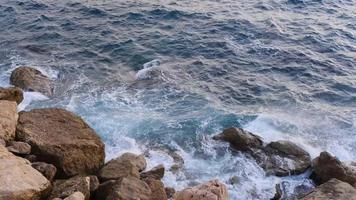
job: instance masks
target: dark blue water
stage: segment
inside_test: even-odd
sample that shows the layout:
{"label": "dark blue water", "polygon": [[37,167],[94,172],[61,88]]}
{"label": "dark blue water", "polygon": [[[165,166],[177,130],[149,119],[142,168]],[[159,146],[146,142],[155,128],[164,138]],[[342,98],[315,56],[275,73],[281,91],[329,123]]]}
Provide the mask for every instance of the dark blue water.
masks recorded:
{"label": "dark blue water", "polygon": [[[172,158],[157,149],[166,148],[176,151],[185,159],[185,169],[181,174],[166,173],[165,183],[178,189],[217,177],[228,184],[232,199],[270,199],[274,194],[274,184],[283,181],[286,188],[291,194],[297,185],[311,185],[306,176],[282,178],[267,176],[255,163],[242,155],[232,155],[226,145],[211,141],[210,136],[230,126],[243,127],[261,136],[267,141],[286,139],[294,141],[305,148],[314,156],[326,149],[346,161],[356,160],[356,127],[356,0],[325,1],[319,0],[213,1],[209,0],[153,1],[112,0],[62,1],[44,0],[40,1],[0,0],[0,82],[2,86],[9,84],[9,75],[14,68],[22,65],[35,66],[54,79],[56,83],[55,96],[46,100],[37,93],[26,93],[26,102],[20,107],[27,109],[38,107],[64,107],[77,113],[92,125],[105,141],[108,159],[128,150],[138,153],[151,149],[150,166],[164,161],[167,168],[172,164]],[[239,177],[240,182],[236,185],[229,185],[229,179],[233,176]]]}

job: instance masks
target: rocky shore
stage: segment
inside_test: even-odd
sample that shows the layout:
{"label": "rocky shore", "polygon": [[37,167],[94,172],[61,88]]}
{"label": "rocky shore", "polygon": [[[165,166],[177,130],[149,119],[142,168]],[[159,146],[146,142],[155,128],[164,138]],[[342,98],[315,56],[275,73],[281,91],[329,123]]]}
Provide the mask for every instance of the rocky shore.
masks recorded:
{"label": "rocky shore", "polygon": [[[125,153],[105,163],[105,146],[95,131],[80,117],[69,111],[59,108],[52,108],[36,109],[18,112],[16,107],[23,101],[23,91],[33,91],[40,92],[50,97],[53,93],[53,82],[39,71],[30,67],[18,67],[12,74],[9,82],[16,87],[6,88],[0,88],[0,200],[35,200],[50,199],[61,200],[165,200],[169,199],[180,200],[225,200],[229,199],[227,186],[218,180],[213,180],[179,191],[165,186],[162,180],[166,170],[163,163],[151,169],[147,169],[147,163],[144,155]],[[265,170],[266,175],[285,176],[302,174],[308,171],[312,172],[310,177],[315,183],[316,188],[311,188],[295,194],[286,194],[278,183],[276,186],[276,195],[270,199],[291,199],[314,200],[339,199],[356,200],[356,163],[346,164],[327,152],[323,152],[313,160],[307,151],[290,141],[276,141],[266,144],[261,137],[239,128],[229,128],[212,137],[215,140],[229,143],[233,151],[241,152],[254,159]],[[181,170],[184,164],[183,160],[173,152],[172,156],[178,163],[168,170]]]}

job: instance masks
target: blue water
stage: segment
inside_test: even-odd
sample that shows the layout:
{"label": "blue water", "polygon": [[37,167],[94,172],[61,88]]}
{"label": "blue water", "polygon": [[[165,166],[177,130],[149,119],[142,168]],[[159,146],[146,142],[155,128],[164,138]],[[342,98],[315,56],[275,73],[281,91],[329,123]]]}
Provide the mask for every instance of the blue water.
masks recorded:
{"label": "blue water", "polygon": [[[263,137],[266,142],[281,139],[292,140],[305,148],[314,158],[320,151],[327,150],[345,161],[356,160],[356,90],[356,0],[325,1],[321,0],[285,0],[243,1],[181,0],[176,2],[167,0],[96,0],[60,1],[48,0],[0,0],[0,86],[8,86],[11,71],[20,65],[35,66],[56,81],[55,96],[49,99],[35,93],[26,93],[25,102],[19,108],[27,110],[40,107],[64,107],[82,116],[100,135],[106,143],[107,160],[127,151],[141,153],[148,150],[152,153],[148,159],[151,165],[164,162],[167,168],[173,163],[172,158],[159,148],[178,152],[185,160],[184,170],[179,175],[167,171],[164,181],[167,186],[173,186],[179,189],[217,177],[228,185],[232,199],[268,199],[274,196],[274,184],[282,181],[286,191],[292,194],[296,187],[312,185],[306,176],[279,178],[271,176],[266,177],[262,169],[243,154],[233,155],[226,145],[211,140],[210,136],[230,126],[243,127]],[[240,182],[232,186],[228,180],[233,176],[237,176]]]}

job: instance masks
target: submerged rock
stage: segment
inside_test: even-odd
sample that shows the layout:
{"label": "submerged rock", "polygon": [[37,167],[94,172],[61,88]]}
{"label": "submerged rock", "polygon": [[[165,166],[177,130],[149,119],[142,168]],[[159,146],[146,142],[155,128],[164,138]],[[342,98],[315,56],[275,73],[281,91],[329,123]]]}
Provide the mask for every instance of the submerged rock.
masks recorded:
{"label": "submerged rock", "polygon": [[48,194],[51,188],[51,183],[39,172],[31,167],[31,166],[27,160],[16,156],[11,153],[4,147],[0,145],[0,200],[39,200],[45,198]]}
{"label": "submerged rock", "polygon": [[237,150],[242,151],[251,151],[252,149],[261,148],[263,144],[263,143],[260,137],[251,133],[240,128],[230,128],[226,129],[221,133],[212,137],[215,140],[221,140],[227,142],[229,142],[231,146],[232,147]]}
{"label": "submerged rock", "polygon": [[352,185],[356,184],[356,167],[343,163],[337,158],[331,155],[330,153],[326,152],[321,152],[319,156],[313,160],[314,177],[314,181],[320,184],[324,183],[328,181],[333,178],[346,182]]}
{"label": "submerged rock", "polygon": [[145,179],[149,178],[153,179],[160,180],[164,177],[165,170],[164,165],[161,164],[157,166],[148,171],[144,172],[143,171],[140,175],[141,179]]}
{"label": "submerged rock", "polygon": [[11,84],[20,88],[26,91],[32,91],[39,92],[47,96],[51,96],[53,92],[53,88],[51,80],[40,72],[39,70],[29,67],[19,67],[14,70],[11,75],[10,80]]}
{"label": "submerged rock", "polygon": [[53,184],[53,189],[52,191],[49,199],[58,198],[65,198],[69,196],[78,191],[84,194],[86,200],[90,199],[90,177],[75,177],[65,180],[56,180]]}
{"label": "submerged rock", "polygon": [[0,138],[1,138],[7,141],[16,139],[15,138],[16,126],[18,119],[17,107],[17,103],[13,101],[1,100],[0,101]]}
{"label": "submerged rock", "polygon": [[321,185],[316,188],[311,192],[305,196],[300,199],[301,200],[356,200],[356,189],[354,188],[349,184],[336,179],[332,179],[327,182]]}
{"label": "submerged rock", "polygon": [[140,155],[140,156],[130,153],[126,153],[121,156],[106,163],[100,170],[98,174],[98,178],[102,181],[112,180],[119,179],[125,177],[133,177],[140,178],[140,174],[139,173],[140,169],[144,169],[146,166],[146,162],[144,157]]}
{"label": "submerged rock", "polygon": [[21,89],[17,87],[4,88],[0,87],[0,100],[3,100],[14,101],[18,104],[20,104],[23,100],[23,93]]}
{"label": "submerged rock", "polygon": [[53,181],[57,171],[56,167],[54,165],[43,162],[35,162],[30,165],[43,175],[50,181],[52,182]]}
{"label": "submerged rock", "polygon": [[83,175],[93,174],[97,172],[104,163],[105,152],[104,151],[104,145],[97,134],[79,117],[72,113],[63,109],[50,108],[48,109],[36,109],[26,112],[20,112],[17,128],[17,138],[21,141],[29,143],[32,147],[32,153],[36,155],[39,161],[44,161],[52,164],[56,166],[58,175],[60,177],[71,177],[78,174]]}
{"label": "submerged rock", "polygon": [[228,191],[226,186],[218,181],[219,180],[213,180],[191,188],[187,188],[181,191],[177,192],[174,196],[174,200],[227,200],[229,199],[228,195]]}
{"label": "submerged rock", "polygon": [[8,144],[7,149],[11,152],[18,155],[27,155],[31,153],[31,146],[28,144],[24,142],[14,141],[10,141]]}
{"label": "submerged rock", "polygon": [[311,158],[308,152],[307,152],[300,147],[293,143],[289,141],[279,141],[275,142],[271,142],[265,147],[260,150],[255,152],[253,155],[261,166],[268,173],[266,174],[271,174],[279,176],[285,176],[289,175],[300,174],[306,171],[311,165]]}

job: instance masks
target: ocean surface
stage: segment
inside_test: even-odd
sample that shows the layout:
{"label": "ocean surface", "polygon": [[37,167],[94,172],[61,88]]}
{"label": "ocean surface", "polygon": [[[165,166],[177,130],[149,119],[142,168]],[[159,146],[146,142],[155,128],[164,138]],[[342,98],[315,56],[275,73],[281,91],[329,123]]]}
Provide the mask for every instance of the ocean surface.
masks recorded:
{"label": "ocean surface", "polygon": [[181,0],[88,0],[66,1],[42,0],[0,0],[0,86],[8,86],[11,71],[19,66],[34,66],[56,81],[55,95],[50,99],[38,93],[26,92],[24,101],[20,106],[21,111],[44,107],[62,107],[72,111],[83,117],[105,141],[107,160],[116,157],[124,152],[146,153],[150,167],[163,162],[168,170],[174,162],[169,152],[177,152],[185,161],[183,170],[176,174],[167,170],[164,180],[165,185],[179,189],[217,178],[228,185],[231,200],[267,200],[274,196],[276,183],[281,183],[284,190],[291,196],[295,192],[314,186],[306,173],[299,176],[284,177],[266,176],[261,168],[244,154],[232,152],[225,143],[213,141],[210,137],[231,126],[241,127],[261,136],[266,142],[278,140],[290,140],[302,146],[314,157],[326,149],[344,161],[356,161],[356,0],[350,0]]}

